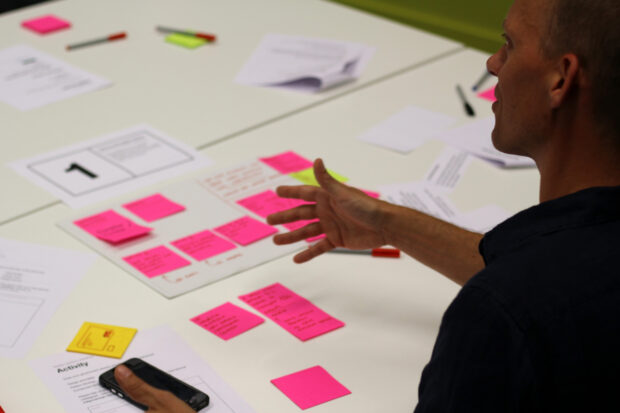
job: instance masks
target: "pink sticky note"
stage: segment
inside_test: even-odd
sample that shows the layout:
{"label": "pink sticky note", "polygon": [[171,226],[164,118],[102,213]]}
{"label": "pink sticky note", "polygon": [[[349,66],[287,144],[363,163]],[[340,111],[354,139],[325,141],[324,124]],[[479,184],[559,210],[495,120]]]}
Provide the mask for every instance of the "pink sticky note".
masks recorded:
{"label": "pink sticky note", "polygon": [[497,100],[494,93],[496,85],[490,88],[477,94],[478,97],[488,100],[492,102],[493,102]]}
{"label": "pink sticky note", "polygon": [[74,224],[96,237],[111,243],[116,244],[148,234],[152,229],[137,224],[112,210],[108,210],[101,213],[75,221]]}
{"label": "pink sticky note", "polygon": [[170,200],[160,194],[155,194],[130,203],[124,204],[123,207],[148,222],[151,222],[168,216],[185,210],[185,207]]}
{"label": "pink sticky note", "polygon": [[380,197],[380,193],[372,191],[360,189],[363,192],[367,195],[373,198],[378,199]]}
{"label": "pink sticky note", "polygon": [[239,297],[243,301],[251,306],[303,341],[307,340],[344,326],[343,322],[334,318],[317,307],[309,301],[280,284],[275,284]]}
{"label": "pink sticky note", "polygon": [[221,338],[224,340],[228,340],[254,327],[263,323],[264,319],[256,315],[233,304],[228,302],[191,319],[191,321]]}
{"label": "pink sticky note", "polygon": [[[289,223],[284,224],[282,225],[291,231],[292,231],[305,226],[308,224],[319,221],[318,219],[315,219],[311,220],[300,220]],[[310,243],[323,238],[327,235],[321,234],[316,236],[308,238],[305,241]]]}
{"label": "pink sticky note", "polygon": [[262,158],[258,158],[264,163],[277,170],[283,174],[287,174],[300,171],[312,167],[313,163],[305,158],[304,158],[292,151],[288,151],[271,157]]}
{"label": "pink sticky note", "polygon": [[277,229],[253,218],[247,216],[216,228],[215,231],[225,236],[243,246],[245,246],[278,232]]}
{"label": "pink sticky note", "polygon": [[315,366],[310,368],[272,380],[270,381],[299,407],[303,410],[352,393],[349,390],[332,377],[325,369],[320,366]]}
{"label": "pink sticky note", "polygon": [[191,264],[190,262],[185,259],[164,246],[159,246],[130,256],[124,257],[122,259],[128,263],[149,278],[157,276]]}
{"label": "pink sticky note", "polygon": [[295,207],[301,205],[310,203],[297,199],[283,198],[279,196],[272,190],[268,190],[238,201],[236,202],[240,205],[262,217],[266,217],[270,214]]}
{"label": "pink sticky note", "polygon": [[198,261],[204,260],[211,257],[232,249],[236,248],[235,244],[220,237],[208,230],[200,232],[172,242],[171,244]]}
{"label": "pink sticky note", "polygon": [[59,18],[53,15],[48,15],[22,22],[21,25],[26,28],[36,32],[40,34],[45,34],[71,27],[70,22]]}

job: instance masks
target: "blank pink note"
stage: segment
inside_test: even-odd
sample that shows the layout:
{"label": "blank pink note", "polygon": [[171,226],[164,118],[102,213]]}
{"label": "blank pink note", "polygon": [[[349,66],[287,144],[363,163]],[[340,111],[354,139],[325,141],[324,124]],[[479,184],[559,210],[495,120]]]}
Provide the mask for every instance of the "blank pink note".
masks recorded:
{"label": "blank pink note", "polygon": [[305,204],[309,204],[309,202],[297,199],[285,198],[278,196],[273,190],[268,190],[237,201],[238,204],[264,218],[273,213],[293,208]]}
{"label": "blank pink note", "polygon": [[153,228],[144,227],[137,224],[112,210],[108,210],[101,213],[75,221],[74,224],[96,237],[111,243],[116,244],[148,234]]}
{"label": "blank pink note", "polygon": [[185,210],[185,207],[168,199],[160,194],[155,194],[130,203],[124,204],[123,207],[148,222],[155,221],[168,216]]}
{"label": "blank pink note", "polygon": [[303,410],[352,393],[349,390],[332,377],[325,369],[320,366],[315,366],[310,368],[272,380],[270,381],[299,407]]}
{"label": "blank pink note", "polygon": [[313,167],[313,163],[292,151],[288,151],[271,157],[260,158],[258,159],[283,174],[288,174]]}
{"label": "blank pink note", "polygon": [[126,257],[122,259],[149,278],[164,274],[191,264],[190,262],[185,259],[164,246],[160,246]]}
{"label": "blank pink note", "polygon": [[491,88],[481,92],[476,95],[479,97],[493,102],[497,100],[494,93],[495,92],[495,88],[496,86],[491,87]]}
{"label": "blank pink note", "polygon": [[299,339],[305,341],[344,326],[343,322],[334,318],[317,307],[309,301],[280,284],[275,284],[245,295],[240,296],[239,298],[272,320]]}
{"label": "blank pink note", "polygon": [[232,249],[236,248],[235,244],[220,237],[208,230],[203,231],[175,241],[171,242],[171,244],[198,261],[204,260]]}
{"label": "blank pink note", "polygon": [[45,34],[70,27],[71,26],[70,22],[59,18],[53,15],[48,15],[37,18],[28,20],[21,23],[22,26],[36,32],[40,34]]}
{"label": "blank pink note", "polygon": [[264,319],[256,315],[233,304],[228,302],[191,319],[194,323],[216,335],[224,340],[228,340],[254,327],[263,323]]}
{"label": "blank pink note", "polygon": [[219,227],[215,228],[215,231],[221,234],[243,246],[245,246],[267,237],[268,236],[277,232],[277,229],[253,218],[246,216]]}

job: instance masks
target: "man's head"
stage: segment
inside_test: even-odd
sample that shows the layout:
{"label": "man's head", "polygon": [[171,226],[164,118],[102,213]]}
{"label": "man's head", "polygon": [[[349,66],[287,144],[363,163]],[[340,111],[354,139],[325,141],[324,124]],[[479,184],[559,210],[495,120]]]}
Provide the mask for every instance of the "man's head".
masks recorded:
{"label": "man's head", "polygon": [[502,151],[536,157],[559,126],[568,127],[567,123],[579,116],[586,114],[594,119],[593,133],[610,136],[617,140],[616,147],[620,149],[619,105],[613,101],[620,93],[620,79],[618,73],[620,59],[620,0],[515,0],[504,22],[506,44],[487,61],[488,70],[499,78],[496,93],[498,100],[493,106],[496,117],[496,126],[492,136],[495,146]]}

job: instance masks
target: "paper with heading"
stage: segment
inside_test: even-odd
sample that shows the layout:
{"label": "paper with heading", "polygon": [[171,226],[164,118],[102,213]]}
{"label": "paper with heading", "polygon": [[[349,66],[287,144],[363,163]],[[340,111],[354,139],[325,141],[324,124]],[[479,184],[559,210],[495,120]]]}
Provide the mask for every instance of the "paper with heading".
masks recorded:
{"label": "paper with heading", "polygon": [[[253,409],[201,359],[181,337],[168,327],[159,327],[144,331],[139,331],[122,359],[138,357],[206,393],[210,399],[209,406],[203,411],[211,413],[254,413]],[[75,353],[65,352],[30,361],[30,365],[38,376],[47,386],[67,412],[78,413],[137,413],[143,411],[100,386],[98,382],[99,375],[119,364],[118,360]]]}
{"label": "paper with heading", "polygon": [[408,153],[422,145],[429,140],[435,135],[445,130],[457,120],[450,116],[414,106],[408,106],[372,128],[358,137],[359,140],[375,145],[403,153]]}
{"label": "paper with heading", "polygon": [[248,61],[236,77],[236,81],[241,84],[261,86],[283,87],[295,90],[309,92],[318,92],[357,79],[374,52],[374,48],[357,43],[307,37],[275,34],[269,34],[264,36],[262,40]]}
{"label": "paper with heading", "polygon": [[25,356],[31,346],[53,315],[55,311],[68,295],[96,258],[95,254],[90,254],[9,240],[0,237],[0,357],[17,358]]}
{"label": "paper with heading", "polygon": [[212,163],[206,156],[144,123],[127,129],[102,136],[44,154],[13,162],[10,165],[15,171],[54,195],[73,208],[80,208],[162,180],[206,166]]}
{"label": "paper with heading", "polygon": [[498,151],[493,145],[491,135],[495,122],[494,116],[490,116],[438,134],[436,138],[443,141],[448,144],[454,146],[470,153],[497,166],[509,168],[514,167],[534,167],[536,163],[530,158],[517,155],[508,154]]}
{"label": "paper with heading", "polygon": [[18,45],[0,50],[0,100],[20,110],[25,111],[33,109],[71,97],[100,89],[111,85],[110,81],[75,67],[26,45]]}

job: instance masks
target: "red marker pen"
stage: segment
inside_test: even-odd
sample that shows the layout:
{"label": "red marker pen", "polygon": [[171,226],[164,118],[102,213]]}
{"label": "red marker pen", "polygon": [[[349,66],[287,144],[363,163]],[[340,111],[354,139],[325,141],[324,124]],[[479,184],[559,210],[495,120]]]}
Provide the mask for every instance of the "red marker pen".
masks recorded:
{"label": "red marker pen", "polygon": [[377,248],[370,250],[353,250],[345,248],[334,248],[328,252],[338,253],[353,254],[366,255],[370,255],[374,257],[395,258],[400,258],[400,250],[393,248]]}
{"label": "red marker pen", "polygon": [[66,50],[71,50],[83,47],[97,44],[110,42],[126,38],[127,36],[126,32],[119,32],[121,33],[116,33],[105,37],[79,43],[73,44],[66,46]]}

